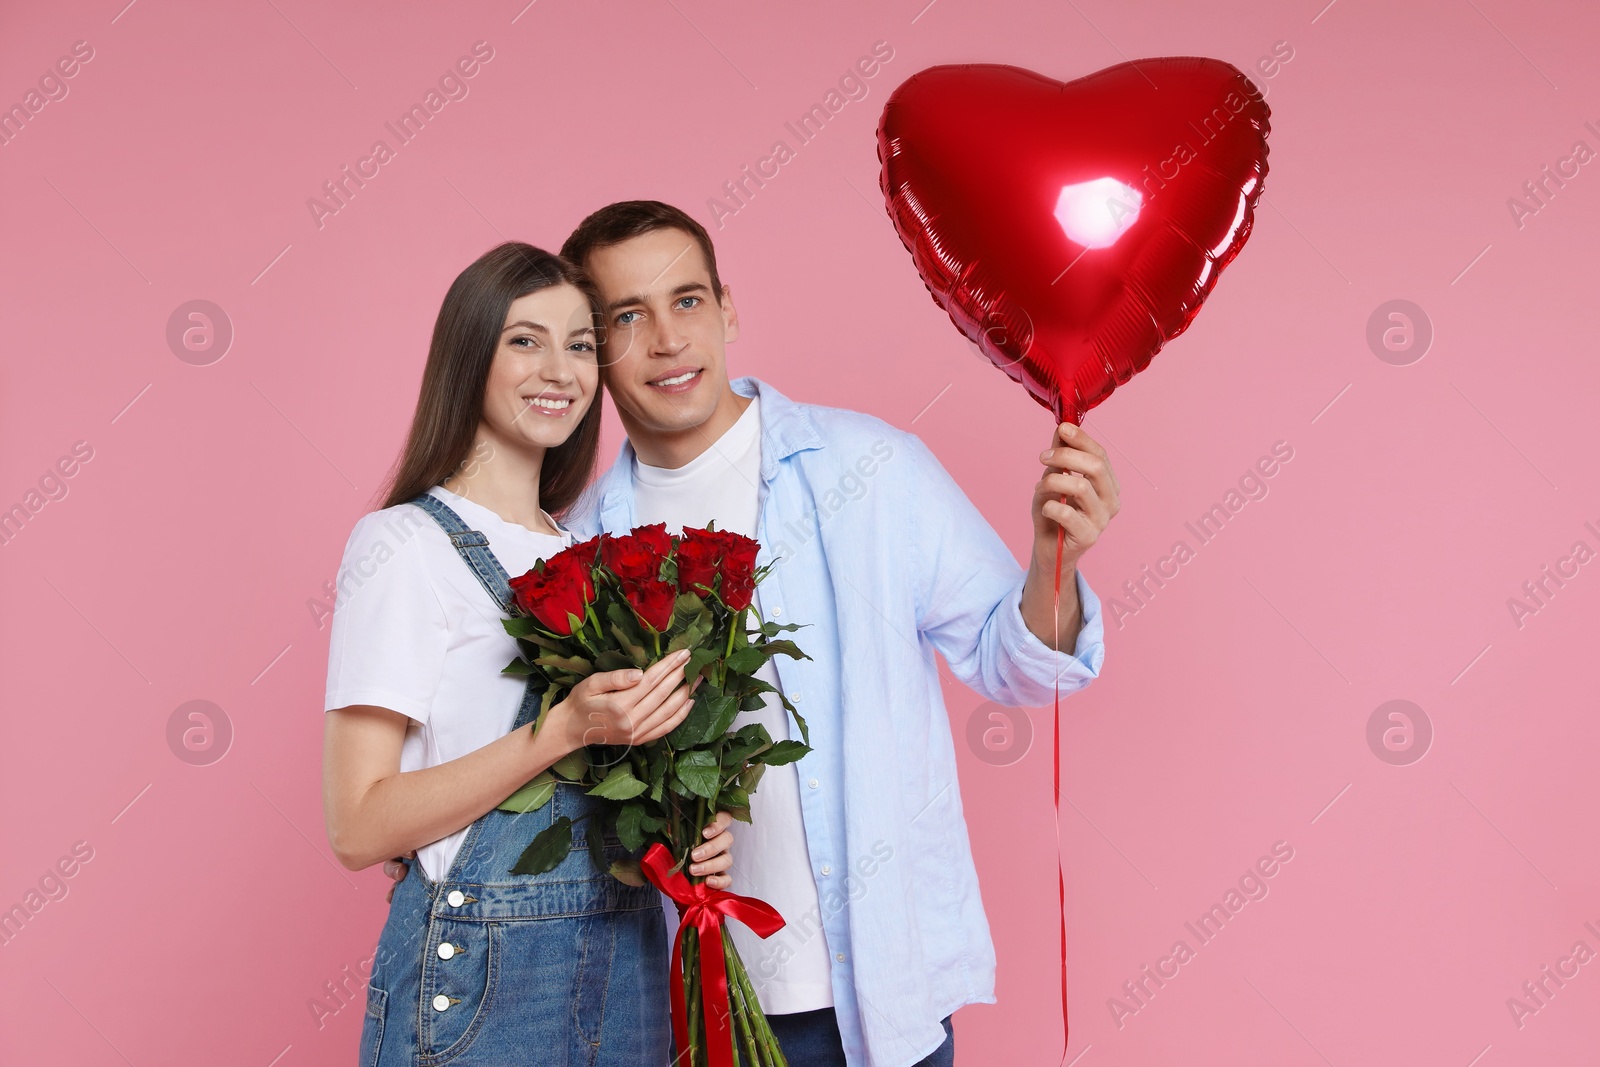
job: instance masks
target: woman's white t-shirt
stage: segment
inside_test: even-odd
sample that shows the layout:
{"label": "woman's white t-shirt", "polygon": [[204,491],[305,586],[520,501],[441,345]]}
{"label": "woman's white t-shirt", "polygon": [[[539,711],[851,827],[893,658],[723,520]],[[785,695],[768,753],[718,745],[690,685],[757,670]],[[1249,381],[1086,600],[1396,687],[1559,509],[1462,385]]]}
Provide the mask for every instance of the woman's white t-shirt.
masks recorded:
{"label": "woman's white t-shirt", "polygon": [[[517,642],[502,629],[503,613],[435,520],[418,506],[403,504],[364,515],[351,532],[340,567],[331,636],[325,712],[354,705],[375,705],[410,717],[401,753],[401,772],[431,767],[461,757],[505,735],[512,727],[526,688],[526,678],[499,673],[518,654]],[[468,526],[482,533],[509,576],[516,577],[573,542],[570,532],[549,536],[505,520],[487,508],[436,485],[429,492],[452,508]],[[448,872],[467,832],[465,828],[417,850],[428,879],[440,881]]]}

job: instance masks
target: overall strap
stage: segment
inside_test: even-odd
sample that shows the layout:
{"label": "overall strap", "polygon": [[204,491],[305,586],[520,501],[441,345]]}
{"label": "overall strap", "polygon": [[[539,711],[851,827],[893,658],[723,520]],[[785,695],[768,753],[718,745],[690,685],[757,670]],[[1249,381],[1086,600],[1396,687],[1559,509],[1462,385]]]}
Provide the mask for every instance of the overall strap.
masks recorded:
{"label": "overall strap", "polygon": [[509,615],[512,605],[512,596],[507,573],[489,548],[486,535],[469,527],[452,508],[430,493],[424,493],[408,501],[430,514],[449,537],[452,543],[492,599]]}
{"label": "overall strap", "polygon": [[[513,602],[508,575],[489,547],[488,540],[484,534],[469,527],[453,509],[430,493],[424,493],[408,501],[431,515],[449,537],[452,543],[484,588],[505,614],[512,614]],[[513,731],[532,722],[537,715],[545,686],[537,675],[530,675],[523,699],[512,727]]]}

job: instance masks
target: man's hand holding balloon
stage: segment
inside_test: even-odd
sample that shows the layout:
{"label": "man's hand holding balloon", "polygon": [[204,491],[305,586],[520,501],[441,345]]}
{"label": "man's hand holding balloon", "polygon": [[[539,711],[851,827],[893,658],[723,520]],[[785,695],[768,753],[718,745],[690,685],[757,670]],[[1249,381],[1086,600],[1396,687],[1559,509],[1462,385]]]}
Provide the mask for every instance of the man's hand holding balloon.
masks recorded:
{"label": "man's hand holding balloon", "polygon": [[[1024,623],[1045,645],[1072,651],[1082,622],[1075,574],[1078,560],[1096,541],[1120,508],[1119,486],[1105,449],[1080,427],[1065,421],[1056,428],[1049,446],[1039,457],[1047,469],[1033,489],[1032,514],[1034,535],[1030,566],[1020,605]],[[1058,535],[1061,530],[1059,619],[1052,620],[1052,605],[1055,599]]]}

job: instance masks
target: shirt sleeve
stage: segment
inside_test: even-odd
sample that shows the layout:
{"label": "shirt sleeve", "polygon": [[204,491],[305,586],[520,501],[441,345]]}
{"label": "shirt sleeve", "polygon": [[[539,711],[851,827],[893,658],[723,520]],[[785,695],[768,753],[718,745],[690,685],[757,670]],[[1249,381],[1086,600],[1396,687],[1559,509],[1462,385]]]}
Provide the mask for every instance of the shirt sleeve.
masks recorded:
{"label": "shirt sleeve", "polygon": [[443,670],[450,637],[446,613],[436,592],[427,565],[426,530],[417,530],[402,541],[385,520],[385,512],[374,512],[358,521],[347,543],[338,576],[331,634],[325,712],[358,704],[385,707],[423,723],[428,722]]}
{"label": "shirt sleeve", "polygon": [[915,558],[919,630],[943,654],[956,677],[988,699],[1013,706],[1049,704],[1058,688],[1064,694],[1083,688],[1099,675],[1105,652],[1101,604],[1080,570],[1075,572],[1082,621],[1073,652],[1052,650],[1028,629],[1019,610],[1026,572],[966,494],[919,439],[907,434],[906,449],[916,464],[909,503],[913,524],[907,532]]}

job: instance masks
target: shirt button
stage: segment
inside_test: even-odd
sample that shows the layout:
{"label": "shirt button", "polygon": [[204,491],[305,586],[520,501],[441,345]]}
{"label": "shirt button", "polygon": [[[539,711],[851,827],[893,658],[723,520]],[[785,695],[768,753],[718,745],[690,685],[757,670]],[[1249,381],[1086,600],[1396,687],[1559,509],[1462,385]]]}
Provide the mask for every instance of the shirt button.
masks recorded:
{"label": "shirt button", "polygon": [[451,890],[446,899],[450,907],[461,907],[465,900],[464,894],[459,890]]}
{"label": "shirt button", "polygon": [[782,613],[782,610],[781,606],[773,606],[771,613],[774,617],[781,617]]}
{"label": "shirt button", "polygon": [[836,954],[836,960],[839,962],[844,962],[846,958],[845,954],[841,952]]}
{"label": "shirt button", "polygon": [[819,780],[815,778],[811,778],[808,783],[809,787],[816,790],[819,786]]}
{"label": "shirt button", "polygon": [[801,694],[797,692],[789,694],[789,698],[792,703],[798,703],[801,699]]}
{"label": "shirt button", "polygon": [[831,874],[831,865],[825,864],[821,866],[821,873],[823,876],[827,876]]}
{"label": "shirt button", "polygon": [[450,1004],[450,998],[442,993],[434,997],[432,1001],[432,1006],[436,1012],[441,1012],[447,1010]]}
{"label": "shirt button", "polygon": [[456,951],[455,946],[448,942],[442,942],[437,949],[438,956],[443,960],[448,960],[452,958]]}

